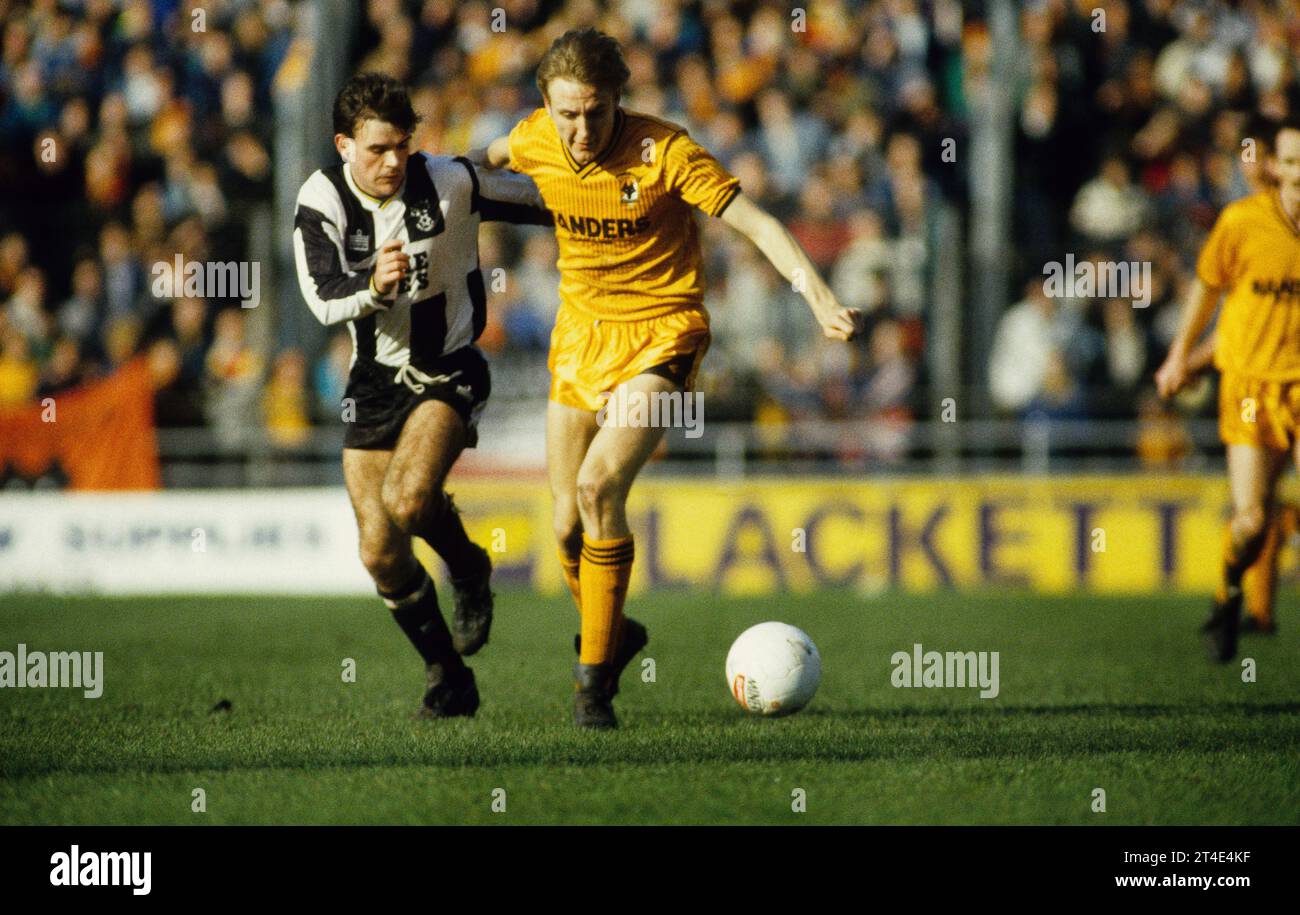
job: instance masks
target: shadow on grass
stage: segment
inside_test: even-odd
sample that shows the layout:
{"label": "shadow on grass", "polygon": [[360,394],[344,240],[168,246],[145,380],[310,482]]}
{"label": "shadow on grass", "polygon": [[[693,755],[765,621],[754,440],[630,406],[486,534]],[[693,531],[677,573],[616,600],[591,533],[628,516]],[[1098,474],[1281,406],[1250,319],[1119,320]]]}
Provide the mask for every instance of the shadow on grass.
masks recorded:
{"label": "shadow on grass", "polygon": [[771,720],[721,711],[663,717],[629,714],[621,731],[607,734],[580,733],[565,725],[493,721],[417,723],[389,714],[362,720],[310,721],[299,717],[256,721],[180,719],[154,730],[102,728],[86,741],[67,733],[26,741],[11,736],[0,742],[0,777],[14,779],[53,775],[168,774],[223,771],[385,767],[622,766],[637,767],[703,763],[864,762],[888,760],[937,763],[989,759],[1050,762],[1101,755],[1138,753],[1168,756],[1230,752],[1245,754],[1293,754],[1300,741],[1300,703],[1218,703],[1205,706],[1159,705],[1089,705],[969,708],[920,708],[840,711],[812,709],[790,719]]}

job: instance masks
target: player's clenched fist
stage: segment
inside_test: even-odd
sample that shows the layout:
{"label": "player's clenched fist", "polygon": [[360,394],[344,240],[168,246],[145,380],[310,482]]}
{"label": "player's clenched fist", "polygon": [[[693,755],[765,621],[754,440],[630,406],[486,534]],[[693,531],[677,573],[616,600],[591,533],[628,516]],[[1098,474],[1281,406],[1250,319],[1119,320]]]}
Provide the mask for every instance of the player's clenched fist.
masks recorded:
{"label": "player's clenched fist", "polygon": [[1172,351],[1157,371],[1155,377],[1158,392],[1161,397],[1166,399],[1174,396],[1186,386],[1191,378],[1186,358],[1181,352]]}
{"label": "player's clenched fist", "polygon": [[831,309],[818,313],[817,318],[825,336],[829,338],[845,341],[854,339],[865,327],[865,316],[859,309],[851,309],[837,306]]}
{"label": "player's clenched fist", "polygon": [[373,286],[379,295],[386,298],[390,297],[396,287],[405,276],[410,266],[409,257],[401,251],[402,241],[395,239],[391,239],[380,246],[376,259],[372,279]]}

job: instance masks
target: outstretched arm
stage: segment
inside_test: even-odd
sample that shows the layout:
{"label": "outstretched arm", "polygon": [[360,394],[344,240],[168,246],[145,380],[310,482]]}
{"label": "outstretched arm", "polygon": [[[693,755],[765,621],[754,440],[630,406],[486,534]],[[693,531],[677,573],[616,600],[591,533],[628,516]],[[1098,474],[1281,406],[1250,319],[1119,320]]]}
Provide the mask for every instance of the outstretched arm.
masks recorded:
{"label": "outstretched arm", "polygon": [[518,224],[553,226],[554,220],[532,179],[526,175],[503,169],[471,166],[473,179],[483,221],[502,221]]}
{"label": "outstretched arm", "polygon": [[1211,288],[1198,278],[1193,281],[1183,308],[1179,329],[1165,360],[1155,376],[1158,391],[1161,397],[1168,398],[1176,394],[1191,381],[1194,375],[1191,359],[1192,348],[1208,324],[1224,290]]}
{"label": "outstretched arm", "polygon": [[469,151],[467,157],[476,165],[497,168],[505,167],[509,163],[510,157],[508,135],[493,140],[487,147]]}
{"label": "outstretched arm", "polygon": [[1213,331],[1189,354],[1187,362],[1188,371],[1194,376],[1200,375],[1212,367],[1217,344],[1217,331]]}
{"label": "outstretched arm", "polygon": [[864,327],[865,319],[861,311],[843,307],[800,245],[780,222],[742,193],[737,193],[721,215],[721,219],[750,240],[765,256],[777,271],[803,295],[826,336],[835,339],[852,340]]}

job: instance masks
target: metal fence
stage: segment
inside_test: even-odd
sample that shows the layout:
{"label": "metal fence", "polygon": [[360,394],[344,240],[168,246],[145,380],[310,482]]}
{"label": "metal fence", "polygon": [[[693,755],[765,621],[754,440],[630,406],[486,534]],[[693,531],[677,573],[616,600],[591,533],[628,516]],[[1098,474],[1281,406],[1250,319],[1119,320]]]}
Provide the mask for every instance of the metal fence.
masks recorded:
{"label": "metal fence", "polygon": [[[955,422],[918,422],[901,429],[860,422],[807,421],[776,426],[741,423],[708,423],[698,438],[687,438],[681,430],[668,430],[665,451],[651,463],[651,474],[707,476],[730,480],[756,476],[815,474],[850,477],[885,475],[931,475],[1135,473],[1146,471],[1215,471],[1224,464],[1214,420],[1193,420],[1184,425],[1190,448],[1180,461],[1147,466],[1137,457],[1137,442],[1143,426],[1137,421],[964,420]],[[159,442],[167,488],[220,488],[342,485],[340,454],[343,442],[343,427],[316,427],[299,446],[280,446],[260,431],[250,434],[239,448],[224,447],[211,429],[160,429]],[[527,442],[533,470],[541,470],[543,415],[519,413],[487,421],[481,434],[488,466],[494,457],[519,468],[518,453],[505,443]],[[872,448],[883,434],[889,444],[887,456]]]}

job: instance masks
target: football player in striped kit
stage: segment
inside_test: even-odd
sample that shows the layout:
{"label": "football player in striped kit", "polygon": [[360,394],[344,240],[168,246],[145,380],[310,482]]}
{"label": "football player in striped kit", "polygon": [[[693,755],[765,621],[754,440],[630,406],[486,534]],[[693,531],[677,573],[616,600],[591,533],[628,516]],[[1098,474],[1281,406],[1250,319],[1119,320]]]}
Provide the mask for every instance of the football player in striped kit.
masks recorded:
{"label": "football player in striped kit", "polygon": [[[347,324],[355,346],[345,400],[344,478],[358,524],[361,558],[387,607],[427,664],[426,690],[419,714],[423,717],[473,716],[480,702],[473,672],[462,661],[487,642],[492,616],[491,563],[487,552],[468,538],[444,482],[462,449],[476,445],[477,421],[491,390],[487,362],[474,343],[485,325],[486,289],[478,258],[478,226],[483,219],[550,226],[551,219],[531,179],[504,171],[480,170],[465,159],[409,151],[416,118],[407,89],[391,77],[365,72],[352,78],[336,97],[333,114],[335,146],[344,162],[312,173],[300,190],[295,217],[294,253],[301,292],[314,314],[325,325]],[[412,551],[411,536],[423,538],[446,563],[455,593],[451,628],[442,616],[434,585]]]}

